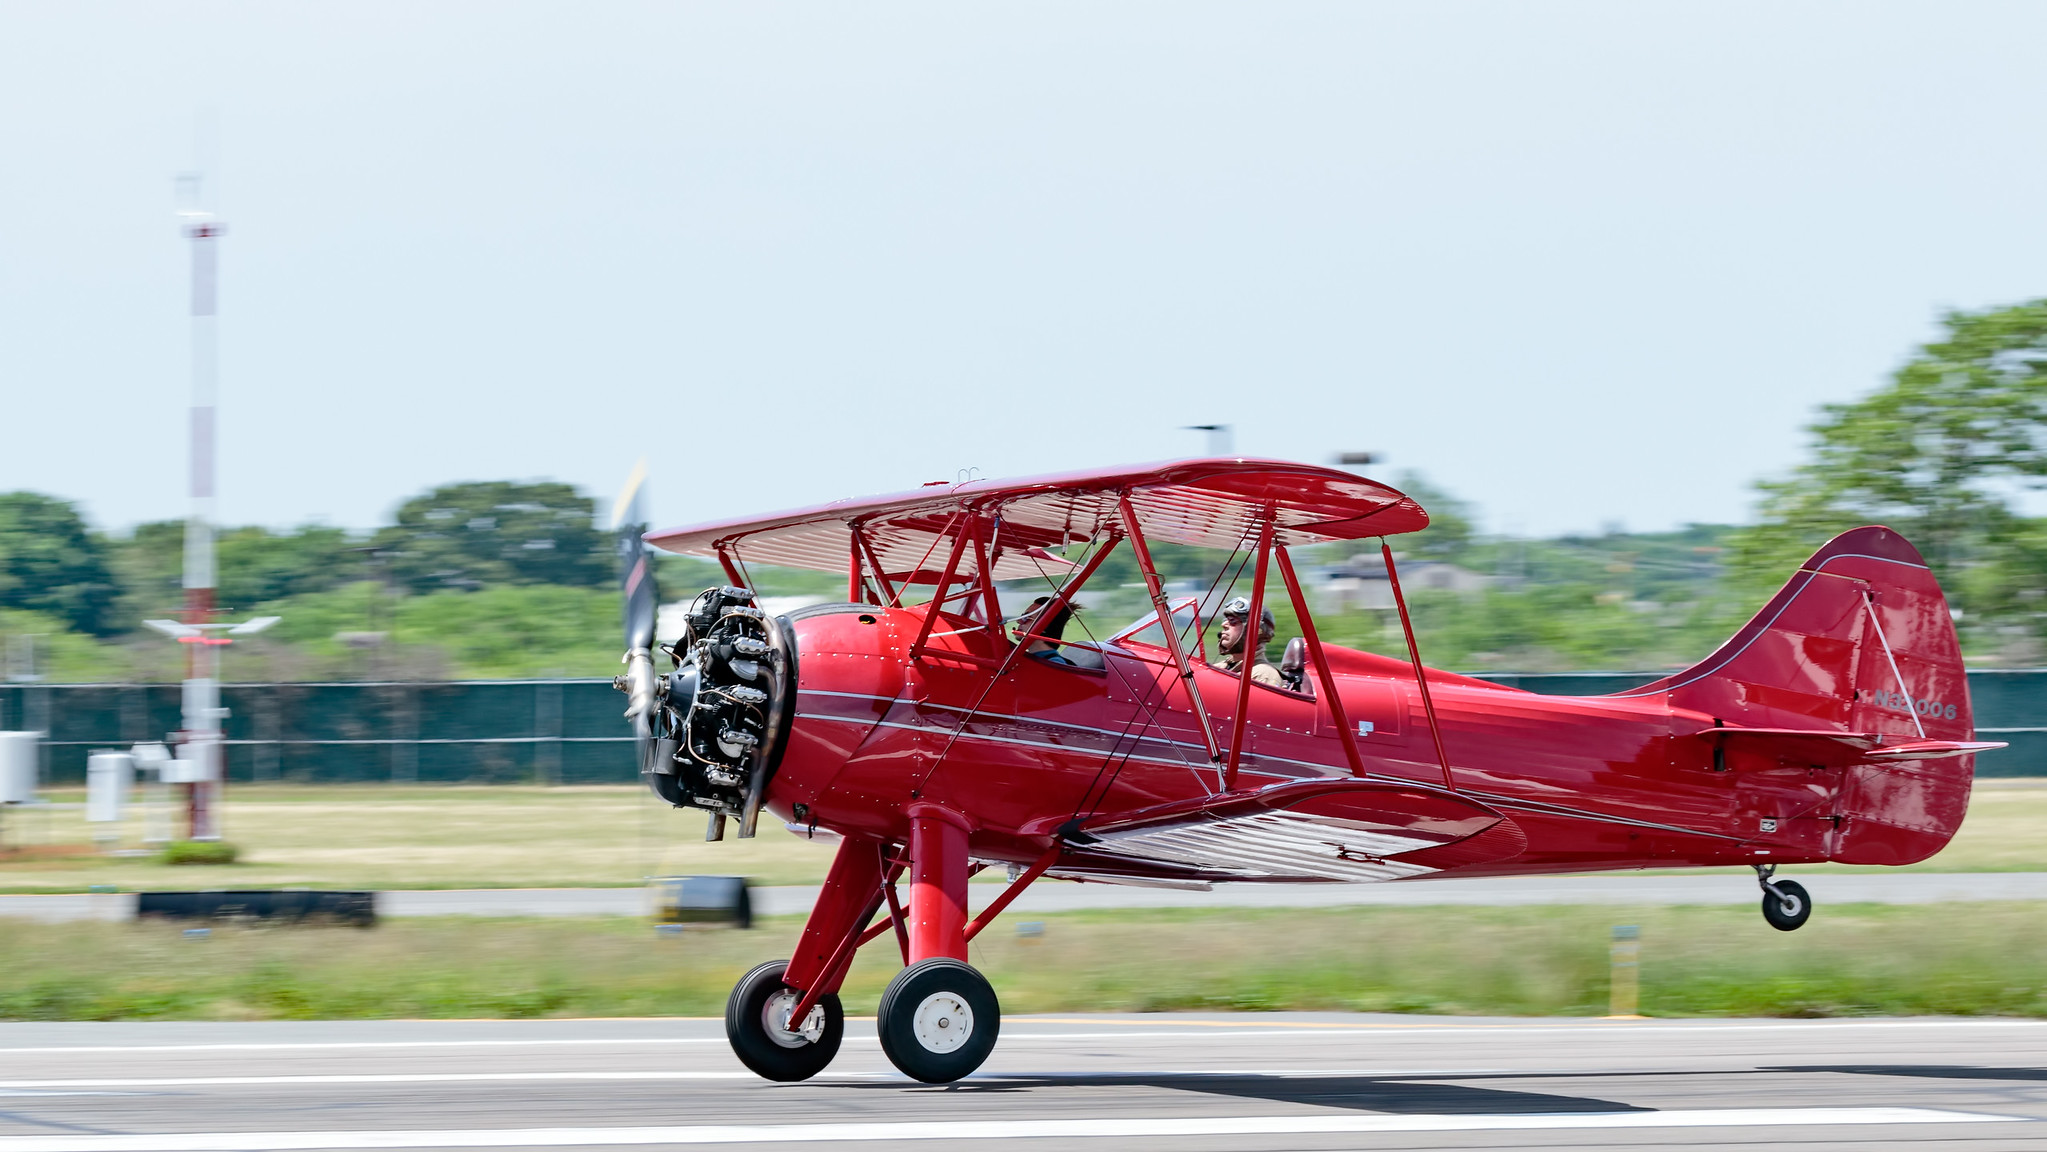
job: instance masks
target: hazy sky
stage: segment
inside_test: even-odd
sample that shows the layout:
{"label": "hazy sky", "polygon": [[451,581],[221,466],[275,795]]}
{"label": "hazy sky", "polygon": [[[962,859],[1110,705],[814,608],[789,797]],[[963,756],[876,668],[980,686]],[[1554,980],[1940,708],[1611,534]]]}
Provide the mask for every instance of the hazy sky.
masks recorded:
{"label": "hazy sky", "polygon": [[215,192],[223,218],[221,519],[371,526],[407,495],[448,480],[550,476],[610,496],[640,454],[651,455],[654,518],[667,525],[908,486],[973,467],[992,477],[1198,453],[1193,423],[1235,422],[1239,452],[1313,460],[1367,448],[1479,504],[1490,528],[1537,532],[1743,518],[1753,480],[1795,464],[1814,405],[1864,393],[1932,332],[1936,313],[2047,295],[2047,4],[1332,3],[108,4],[10,1],[0,11],[0,484],[72,497],[109,527],[184,514],[187,256],[173,217],[173,175],[195,164],[195,122],[216,122]]}

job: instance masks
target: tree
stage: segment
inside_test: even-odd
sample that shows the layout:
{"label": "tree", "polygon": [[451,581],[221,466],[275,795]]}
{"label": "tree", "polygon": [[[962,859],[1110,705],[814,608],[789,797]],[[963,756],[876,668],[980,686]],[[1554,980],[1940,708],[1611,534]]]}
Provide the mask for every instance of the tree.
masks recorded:
{"label": "tree", "polygon": [[182,553],[185,523],[180,520],[141,523],[125,536],[106,540],[109,561],[121,591],[119,622],[124,629],[138,628],[142,619],[176,614],[182,607]]}
{"label": "tree", "polygon": [[[284,533],[257,526],[216,529],[216,602],[226,611],[241,612],[266,602],[306,593],[326,591],[367,577],[363,543],[342,529],[308,524]],[[178,613],[182,606],[183,555],[186,521],[176,520],[141,523],[126,537],[109,541],[110,558],[124,594],[122,624],[128,627],[148,616]]]}
{"label": "tree", "polygon": [[1813,458],[1787,479],[1762,483],[1761,523],[1736,537],[1732,567],[1750,585],[1774,585],[1826,538],[1859,523],[1885,522],[1911,537],[1951,590],[1968,597],[1973,583],[1961,578],[1964,569],[1995,561],[2018,543],[2020,557],[2039,555],[2035,529],[2013,509],[2012,499],[2025,489],[2047,486],[2047,299],[1977,312],[1948,312],[1943,338],[1925,346],[1878,392],[1852,403],[1829,405],[1813,428]]}
{"label": "tree", "polygon": [[0,494],[0,607],[39,612],[64,621],[71,629],[102,636],[116,629],[112,609],[117,590],[100,543],[89,531],[73,504],[29,491]]}
{"label": "tree", "polygon": [[240,611],[261,603],[302,594],[329,590],[366,577],[366,550],[343,529],[307,524],[287,533],[274,533],[262,527],[246,527],[221,531],[216,538],[218,584],[217,599],[224,607]]}
{"label": "tree", "polygon": [[592,587],[607,586],[615,580],[616,561],[613,540],[593,526],[594,502],[565,483],[484,482],[447,485],[408,501],[398,509],[396,524],[378,531],[372,543],[393,578],[417,592],[478,589],[490,586],[548,584]]}
{"label": "tree", "polygon": [[1421,473],[1412,470],[1401,473],[1397,487],[1426,509],[1430,518],[1429,526],[1418,533],[1398,538],[1395,548],[1404,555],[1447,562],[1458,562],[1473,541],[1475,533],[1471,506],[1428,481]]}

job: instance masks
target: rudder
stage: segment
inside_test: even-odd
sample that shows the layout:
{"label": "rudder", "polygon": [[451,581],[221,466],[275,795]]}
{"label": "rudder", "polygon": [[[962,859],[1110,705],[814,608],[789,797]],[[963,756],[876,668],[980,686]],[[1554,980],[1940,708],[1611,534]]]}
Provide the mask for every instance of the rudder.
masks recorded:
{"label": "rudder", "polygon": [[[1950,610],[1933,573],[1916,549],[1892,529],[1872,525],[1843,533],[1818,550],[1754,618],[1711,655],[1688,670],[1624,694],[1632,697],[1666,692],[1672,707],[1706,715],[1729,727],[1873,734],[1888,744],[1972,740],[1973,726],[1965,669]],[[1932,855],[1952,837],[1966,810],[1973,772],[1972,753],[1854,765],[1845,768],[1833,797],[1834,832],[1827,837],[1829,858],[1850,863],[1906,864]]]}

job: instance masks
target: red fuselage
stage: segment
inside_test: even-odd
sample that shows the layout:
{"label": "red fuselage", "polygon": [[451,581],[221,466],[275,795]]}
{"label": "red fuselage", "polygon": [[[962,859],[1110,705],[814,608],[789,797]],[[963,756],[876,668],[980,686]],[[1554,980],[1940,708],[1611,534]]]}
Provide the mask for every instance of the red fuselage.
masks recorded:
{"label": "red fuselage", "polygon": [[[1164,649],[1129,640],[1100,644],[1100,670],[1024,658],[1000,681],[979,665],[945,660],[945,650],[995,658],[995,642],[971,619],[942,616],[935,652],[913,663],[905,658],[927,609],[845,605],[808,610],[791,618],[798,648],[798,692],[789,740],[767,795],[767,807],[785,820],[901,843],[912,804],[933,803],[970,816],[970,854],[986,861],[1029,862],[1044,853],[1054,829],[1079,815],[1141,809],[1220,791],[1218,776]],[[1671,707],[1665,693],[1630,699],[1544,696],[1433,671],[1429,678],[1456,790],[1511,817],[1529,843],[1518,857],[1449,871],[1467,875],[1828,860],[1839,835],[1842,768],[1778,763],[1720,764],[1696,734],[1714,719]],[[1371,778],[1441,787],[1443,778],[1408,663],[1332,646],[1327,655]],[[1326,700],[1254,684],[1238,791],[1291,780],[1352,777]],[[1213,723],[1226,730],[1236,710],[1237,676],[1198,662],[1194,678]]]}

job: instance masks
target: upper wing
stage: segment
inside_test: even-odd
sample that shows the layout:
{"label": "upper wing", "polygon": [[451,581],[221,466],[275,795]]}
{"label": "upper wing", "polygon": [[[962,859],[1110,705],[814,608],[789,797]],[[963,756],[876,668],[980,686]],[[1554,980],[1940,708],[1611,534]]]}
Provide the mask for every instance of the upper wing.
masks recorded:
{"label": "upper wing", "polygon": [[[1391,487],[1337,469],[1272,460],[1226,459],[1131,466],[1022,479],[933,484],[912,492],[849,499],[807,509],[647,533],[647,542],[670,552],[711,557],[723,550],[746,562],[838,572],[846,570],[857,525],[891,580],[934,583],[947,558],[948,541],[969,512],[987,520],[992,575],[999,580],[1036,576],[1066,565],[1043,549],[1089,540],[1119,519],[1118,502],[1127,493],[1146,536],[1178,544],[1233,549],[1256,536],[1258,517],[1269,505],[1276,515],[1276,540],[1286,547],[1415,531],[1427,526],[1427,514],[1416,502]],[[962,563],[962,576],[975,570],[971,553]]]}
{"label": "upper wing", "polygon": [[1086,823],[1079,834],[1068,834],[1071,847],[1052,871],[1057,875],[1104,879],[1139,876],[1216,881],[1379,881],[1509,858],[1526,849],[1525,835],[1499,811],[1460,795],[1423,787],[1351,779],[1285,783],[1247,795],[1206,797]]}

